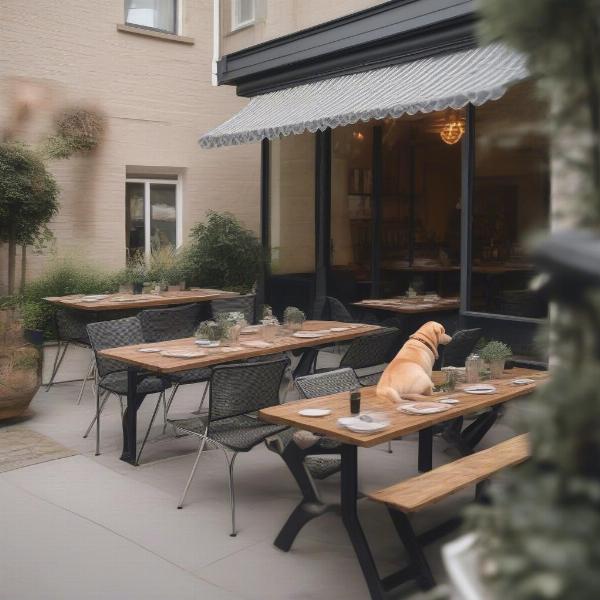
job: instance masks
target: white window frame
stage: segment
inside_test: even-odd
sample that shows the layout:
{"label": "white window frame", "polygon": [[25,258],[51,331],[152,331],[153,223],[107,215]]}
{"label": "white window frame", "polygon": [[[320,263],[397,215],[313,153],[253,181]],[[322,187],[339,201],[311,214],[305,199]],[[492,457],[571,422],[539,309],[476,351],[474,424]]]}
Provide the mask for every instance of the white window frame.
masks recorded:
{"label": "white window frame", "polygon": [[[181,247],[183,240],[182,215],[183,214],[182,207],[182,179],[181,175],[177,175],[177,179],[149,178],[126,178],[126,183],[140,183],[144,184],[144,254],[147,260],[151,254],[151,231],[150,227],[151,223],[150,184],[167,184],[175,186],[176,210],[176,248]],[[124,209],[128,210],[127,205]]]}
{"label": "white window frame", "polygon": [[256,0],[252,0],[252,18],[244,21],[240,21],[241,11],[241,0],[231,0],[231,30],[235,31],[255,24],[256,20],[257,14]]}
{"label": "white window frame", "polygon": [[174,4],[175,8],[175,32],[168,32],[164,30],[152,27],[132,23],[127,21],[127,7],[125,1],[123,0],[124,14],[124,24],[131,27],[138,27],[141,29],[145,29],[149,31],[153,31],[170,35],[174,35],[181,36],[183,29],[183,0],[175,0]]}

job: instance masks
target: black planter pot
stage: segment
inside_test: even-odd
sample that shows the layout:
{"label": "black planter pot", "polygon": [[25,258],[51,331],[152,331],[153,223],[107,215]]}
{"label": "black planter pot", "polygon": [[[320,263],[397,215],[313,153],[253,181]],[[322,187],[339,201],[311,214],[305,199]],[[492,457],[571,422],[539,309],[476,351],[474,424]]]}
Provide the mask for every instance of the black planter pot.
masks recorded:
{"label": "black planter pot", "polygon": [[24,339],[29,343],[36,346],[42,346],[44,341],[44,332],[40,330],[28,329],[23,329],[23,335]]}
{"label": "black planter pot", "polygon": [[133,283],[132,286],[132,293],[137,295],[138,294],[142,294],[143,290],[143,283]]}

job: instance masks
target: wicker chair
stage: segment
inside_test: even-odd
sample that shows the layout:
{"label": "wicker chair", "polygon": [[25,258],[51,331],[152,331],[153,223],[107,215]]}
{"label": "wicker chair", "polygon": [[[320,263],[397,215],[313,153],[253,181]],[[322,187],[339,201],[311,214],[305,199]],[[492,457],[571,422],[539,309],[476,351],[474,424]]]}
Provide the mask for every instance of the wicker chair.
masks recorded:
{"label": "wicker chair", "polygon": [[211,311],[214,319],[219,314],[231,312],[240,312],[244,313],[246,321],[250,324],[256,323],[256,298],[255,294],[250,294],[246,295],[242,295],[229,298],[220,299],[211,301]]}
{"label": "wicker chair", "polygon": [[[90,342],[86,328],[88,321],[85,316],[76,311],[60,309],[56,312],[55,323],[56,323],[57,349],[50,378],[46,388],[46,393],[50,389],[52,385],[65,356],[67,350],[70,345],[74,345],[88,349],[90,348]],[[87,373],[83,380],[82,385],[77,400],[77,404],[80,404],[87,382],[91,379],[93,380],[95,360],[92,352],[92,354]]]}
{"label": "wicker chair", "polygon": [[[123,397],[127,395],[128,389],[128,376],[126,365],[119,361],[102,357],[97,354],[101,350],[140,343],[144,342],[140,321],[136,316],[114,320],[87,324],[87,330],[95,357],[98,380],[96,391],[96,409],[95,416],[85,433],[83,437],[87,437],[96,422],[96,455],[100,455],[100,415],[111,393],[119,398],[122,416],[123,414]],[[171,383],[165,379],[147,374],[139,380],[137,388],[139,404],[147,394],[158,393],[158,399],[148,431],[149,431],[159,407],[162,402],[166,412],[165,390],[171,387]]]}
{"label": "wicker chair", "polygon": [[201,455],[206,444],[213,445],[223,450],[228,463],[232,527],[231,536],[236,536],[234,479],[233,474],[234,463],[238,453],[249,451],[269,437],[284,430],[286,426],[266,424],[251,414],[263,408],[279,404],[279,391],[282,379],[289,362],[288,358],[281,360],[274,360],[255,363],[217,365],[213,370],[210,387],[209,416],[182,420],[169,420],[178,430],[200,437],[199,451],[177,508],[182,508],[188,490],[197,469]]}
{"label": "wicker chair", "polygon": [[482,333],[482,329],[478,328],[463,330],[455,332],[450,343],[443,348],[440,363],[442,367],[447,366],[464,367],[466,359],[473,350],[481,337]]}
{"label": "wicker chair", "polygon": [[[144,342],[152,343],[194,336],[200,315],[200,307],[197,303],[170,308],[152,309],[141,311],[138,316],[141,325]],[[166,426],[166,416],[171,406],[176,393],[181,385],[201,383],[208,383],[212,372],[210,368],[201,368],[172,374],[168,376],[173,385],[171,393],[166,404],[165,419],[163,433]],[[202,409],[208,388],[206,384],[198,410]],[[147,439],[148,432],[142,443],[138,456],[139,461]],[[151,422],[150,427],[154,424]]]}

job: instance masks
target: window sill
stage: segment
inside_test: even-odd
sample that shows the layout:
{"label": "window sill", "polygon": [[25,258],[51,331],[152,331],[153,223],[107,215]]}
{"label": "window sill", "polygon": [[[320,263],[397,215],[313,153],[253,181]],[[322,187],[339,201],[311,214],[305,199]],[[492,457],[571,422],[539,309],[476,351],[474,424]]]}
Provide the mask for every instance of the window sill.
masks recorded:
{"label": "window sill", "polygon": [[248,21],[235,26],[232,25],[229,35],[232,35],[236,33],[247,29],[254,26],[258,22],[255,20],[251,20],[253,21]]}
{"label": "window sill", "polygon": [[193,45],[195,42],[194,38],[161,32],[134,26],[121,24],[117,24],[116,27],[118,31],[128,33],[165,40],[166,41],[181,43],[189,45]]}

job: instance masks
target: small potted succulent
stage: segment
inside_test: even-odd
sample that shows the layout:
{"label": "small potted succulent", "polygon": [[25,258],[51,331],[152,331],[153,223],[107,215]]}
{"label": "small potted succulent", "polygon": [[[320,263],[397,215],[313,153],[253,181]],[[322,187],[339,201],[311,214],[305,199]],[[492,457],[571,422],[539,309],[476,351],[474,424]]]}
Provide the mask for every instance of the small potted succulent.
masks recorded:
{"label": "small potted succulent", "polygon": [[208,320],[200,323],[195,333],[198,338],[212,342],[219,342],[226,336],[227,330],[227,322],[223,320]]}
{"label": "small potted succulent", "polygon": [[296,307],[292,306],[288,306],[284,312],[284,326],[289,329],[293,331],[297,331],[301,329],[303,324],[306,319],[306,315],[301,310]]}
{"label": "small potted succulent", "polygon": [[220,314],[217,319],[223,326],[224,337],[226,341],[234,344],[239,341],[240,334],[242,329],[247,326],[247,323],[243,312],[230,312],[226,313]]}
{"label": "small potted succulent", "polygon": [[498,341],[490,341],[479,352],[481,358],[489,365],[491,378],[496,379],[502,376],[504,370],[506,359],[513,355],[510,347],[502,342]]}
{"label": "small potted succulent", "polygon": [[147,270],[144,262],[143,257],[136,257],[130,261],[125,270],[125,278],[127,282],[131,284],[133,294],[141,294],[143,291],[144,283],[147,277]]}

